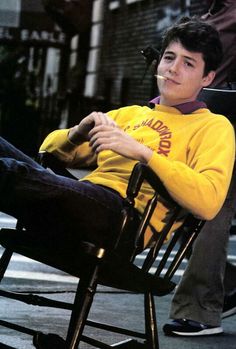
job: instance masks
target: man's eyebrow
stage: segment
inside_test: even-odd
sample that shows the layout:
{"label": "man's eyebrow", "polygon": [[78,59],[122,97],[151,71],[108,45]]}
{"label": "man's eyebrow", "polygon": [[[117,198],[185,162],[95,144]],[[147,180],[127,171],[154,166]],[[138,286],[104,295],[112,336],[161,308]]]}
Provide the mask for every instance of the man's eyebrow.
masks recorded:
{"label": "man's eyebrow", "polygon": [[183,56],[183,57],[196,63],[198,61],[194,58],[189,56]]}
{"label": "man's eyebrow", "polygon": [[170,54],[174,55],[176,54],[172,51],[169,51],[167,50],[163,53],[166,54]]}

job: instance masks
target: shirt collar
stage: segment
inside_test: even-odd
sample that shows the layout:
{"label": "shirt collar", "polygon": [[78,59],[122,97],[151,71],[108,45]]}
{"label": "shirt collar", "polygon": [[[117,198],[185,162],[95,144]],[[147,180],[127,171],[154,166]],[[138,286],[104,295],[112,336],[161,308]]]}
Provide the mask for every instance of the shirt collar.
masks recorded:
{"label": "shirt collar", "polygon": [[[190,114],[197,110],[201,108],[207,108],[206,104],[205,103],[201,101],[195,100],[196,101],[187,102],[173,106],[171,107],[174,107],[179,110],[182,114]],[[153,99],[149,101],[149,103],[156,104],[160,104],[160,96],[158,96]]]}

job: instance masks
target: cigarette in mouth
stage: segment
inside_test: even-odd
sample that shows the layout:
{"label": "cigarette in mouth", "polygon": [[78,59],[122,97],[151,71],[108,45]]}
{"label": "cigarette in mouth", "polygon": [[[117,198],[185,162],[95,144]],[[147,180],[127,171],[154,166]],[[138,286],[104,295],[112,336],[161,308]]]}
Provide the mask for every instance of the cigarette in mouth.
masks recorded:
{"label": "cigarette in mouth", "polygon": [[153,75],[158,79],[163,80],[167,80],[167,78],[163,76],[159,75]]}

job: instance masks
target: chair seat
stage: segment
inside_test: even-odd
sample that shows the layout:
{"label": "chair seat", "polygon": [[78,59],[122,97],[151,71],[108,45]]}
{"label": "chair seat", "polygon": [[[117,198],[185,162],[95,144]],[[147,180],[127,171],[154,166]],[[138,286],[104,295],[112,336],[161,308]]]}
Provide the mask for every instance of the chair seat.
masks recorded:
{"label": "chair seat", "polygon": [[[0,244],[4,247],[12,250],[27,257],[63,271],[79,278],[85,273],[93,260],[97,259],[96,255],[98,255],[101,249],[87,242],[81,242],[76,247],[74,244],[61,246],[61,244],[56,245],[56,241],[47,240],[38,234],[33,234],[33,232],[18,231],[14,229],[0,229]],[[144,293],[151,290],[154,295],[163,296],[171,292],[176,286],[174,282],[153,275],[144,271],[132,263],[126,260],[114,252],[105,255],[101,260],[99,276],[99,284],[106,286],[135,292]]]}

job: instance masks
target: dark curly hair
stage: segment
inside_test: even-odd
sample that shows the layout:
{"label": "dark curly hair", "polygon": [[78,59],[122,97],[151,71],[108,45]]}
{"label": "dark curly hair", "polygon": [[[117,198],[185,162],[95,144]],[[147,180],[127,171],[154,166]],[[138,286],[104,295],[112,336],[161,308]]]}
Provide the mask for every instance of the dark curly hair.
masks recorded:
{"label": "dark curly hair", "polygon": [[221,63],[223,54],[222,50],[222,46],[219,35],[218,31],[211,25],[196,17],[183,17],[175,24],[165,31],[162,40],[162,46],[160,54],[161,58],[164,52],[171,42],[175,42],[180,41],[184,48],[189,51],[202,53],[205,64],[204,76],[208,74],[211,70],[215,71]]}

